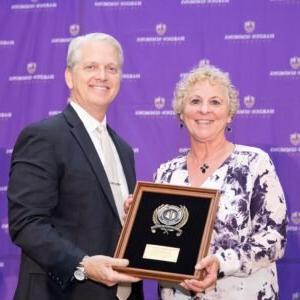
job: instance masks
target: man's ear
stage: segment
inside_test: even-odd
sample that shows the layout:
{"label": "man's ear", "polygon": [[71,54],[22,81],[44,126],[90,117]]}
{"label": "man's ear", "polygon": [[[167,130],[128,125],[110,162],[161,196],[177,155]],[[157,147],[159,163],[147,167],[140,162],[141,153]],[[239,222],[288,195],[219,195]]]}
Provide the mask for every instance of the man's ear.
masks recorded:
{"label": "man's ear", "polygon": [[73,84],[72,73],[71,69],[67,67],[65,70],[65,80],[66,84],[70,90],[71,89],[73,88]]}

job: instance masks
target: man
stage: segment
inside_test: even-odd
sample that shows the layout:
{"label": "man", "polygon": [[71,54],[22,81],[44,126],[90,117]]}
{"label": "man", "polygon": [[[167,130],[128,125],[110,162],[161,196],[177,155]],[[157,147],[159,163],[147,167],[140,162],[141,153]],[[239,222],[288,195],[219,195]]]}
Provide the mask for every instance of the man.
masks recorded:
{"label": "man", "polygon": [[[119,42],[109,35],[100,32],[74,38],[69,45],[65,75],[66,83],[70,90],[70,103],[62,113],[36,124],[28,126],[20,135],[16,143],[13,153],[8,191],[10,232],[12,239],[22,250],[20,273],[15,299],[52,300],[96,300],[127,299],[131,291],[130,299],[143,299],[141,283],[134,284],[139,279],[114,271],[114,266],[127,266],[128,260],[112,258],[121,228],[122,217],[121,212],[122,203],[133,190],[136,180],[135,176],[133,150],[106,124],[106,112],[118,93],[120,85],[123,60],[123,53]],[[104,143],[111,145],[110,156],[114,156],[114,164],[104,151]],[[106,132],[106,142],[102,141],[101,132]],[[112,168],[118,176],[112,179]],[[128,286],[121,286],[125,282],[133,284]]]}

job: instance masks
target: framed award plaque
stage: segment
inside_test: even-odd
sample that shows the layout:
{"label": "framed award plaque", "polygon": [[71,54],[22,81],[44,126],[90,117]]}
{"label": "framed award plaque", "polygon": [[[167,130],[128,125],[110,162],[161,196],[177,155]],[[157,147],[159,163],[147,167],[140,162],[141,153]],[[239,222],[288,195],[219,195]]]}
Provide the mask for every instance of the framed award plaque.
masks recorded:
{"label": "framed award plaque", "polygon": [[114,257],[129,259],[129,267],[118,267],[117,270],[137,277],[178,282],[192,278],[201,278],[201,273],[195,272],[194,268],[198,260],[206,256],[208,251],[218,205],[219,194],[217,190],[144,182],[138,182],[134,191],[133,200],[118,242]]}

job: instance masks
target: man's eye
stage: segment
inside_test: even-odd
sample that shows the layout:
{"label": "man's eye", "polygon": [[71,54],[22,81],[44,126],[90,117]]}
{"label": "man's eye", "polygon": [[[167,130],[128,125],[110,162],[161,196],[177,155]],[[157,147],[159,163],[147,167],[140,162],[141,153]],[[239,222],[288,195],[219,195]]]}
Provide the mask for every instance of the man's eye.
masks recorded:
{"label": "man's eye", "polygon": [[118,68],[114,66],[107,66],[106,69],[109,73],[116,74],[118,72]]}
{"label": "man's eye", "polygon": [[87,70],[95,70],[95,66],[93,65],[86,65],[85,68]]}

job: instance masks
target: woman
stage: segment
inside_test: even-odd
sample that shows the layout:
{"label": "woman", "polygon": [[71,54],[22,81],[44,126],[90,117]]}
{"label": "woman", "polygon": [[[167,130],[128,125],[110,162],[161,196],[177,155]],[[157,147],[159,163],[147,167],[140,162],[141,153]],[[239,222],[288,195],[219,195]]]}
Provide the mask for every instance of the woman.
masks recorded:
{"label": "woman", "polygon": [[[190,137],[190,151],[161,165],[155,176],[155,182],[206,188],[218,189],[221,195],[210,248],[210,255],[197,264],[196,268],[205,268],[209,274],[209,281],[187,280],[177,287],[172,299],[214,299],[231,300],[278,299],[278,285],[275,261],[283,256],[286,242],[286,206],[283,192],[272,162],[268,154],[257,148],[234,144],[227,139],[225,134],[238,108],[238,93],[232,85],[227,74],[210,65],[203,65],[194,69],[183,78],[177,85],[173,107],[180,120],[182,127],[186,127]],[[160,295],[162,300],[172,284],[162,283],[160,285]]]}

